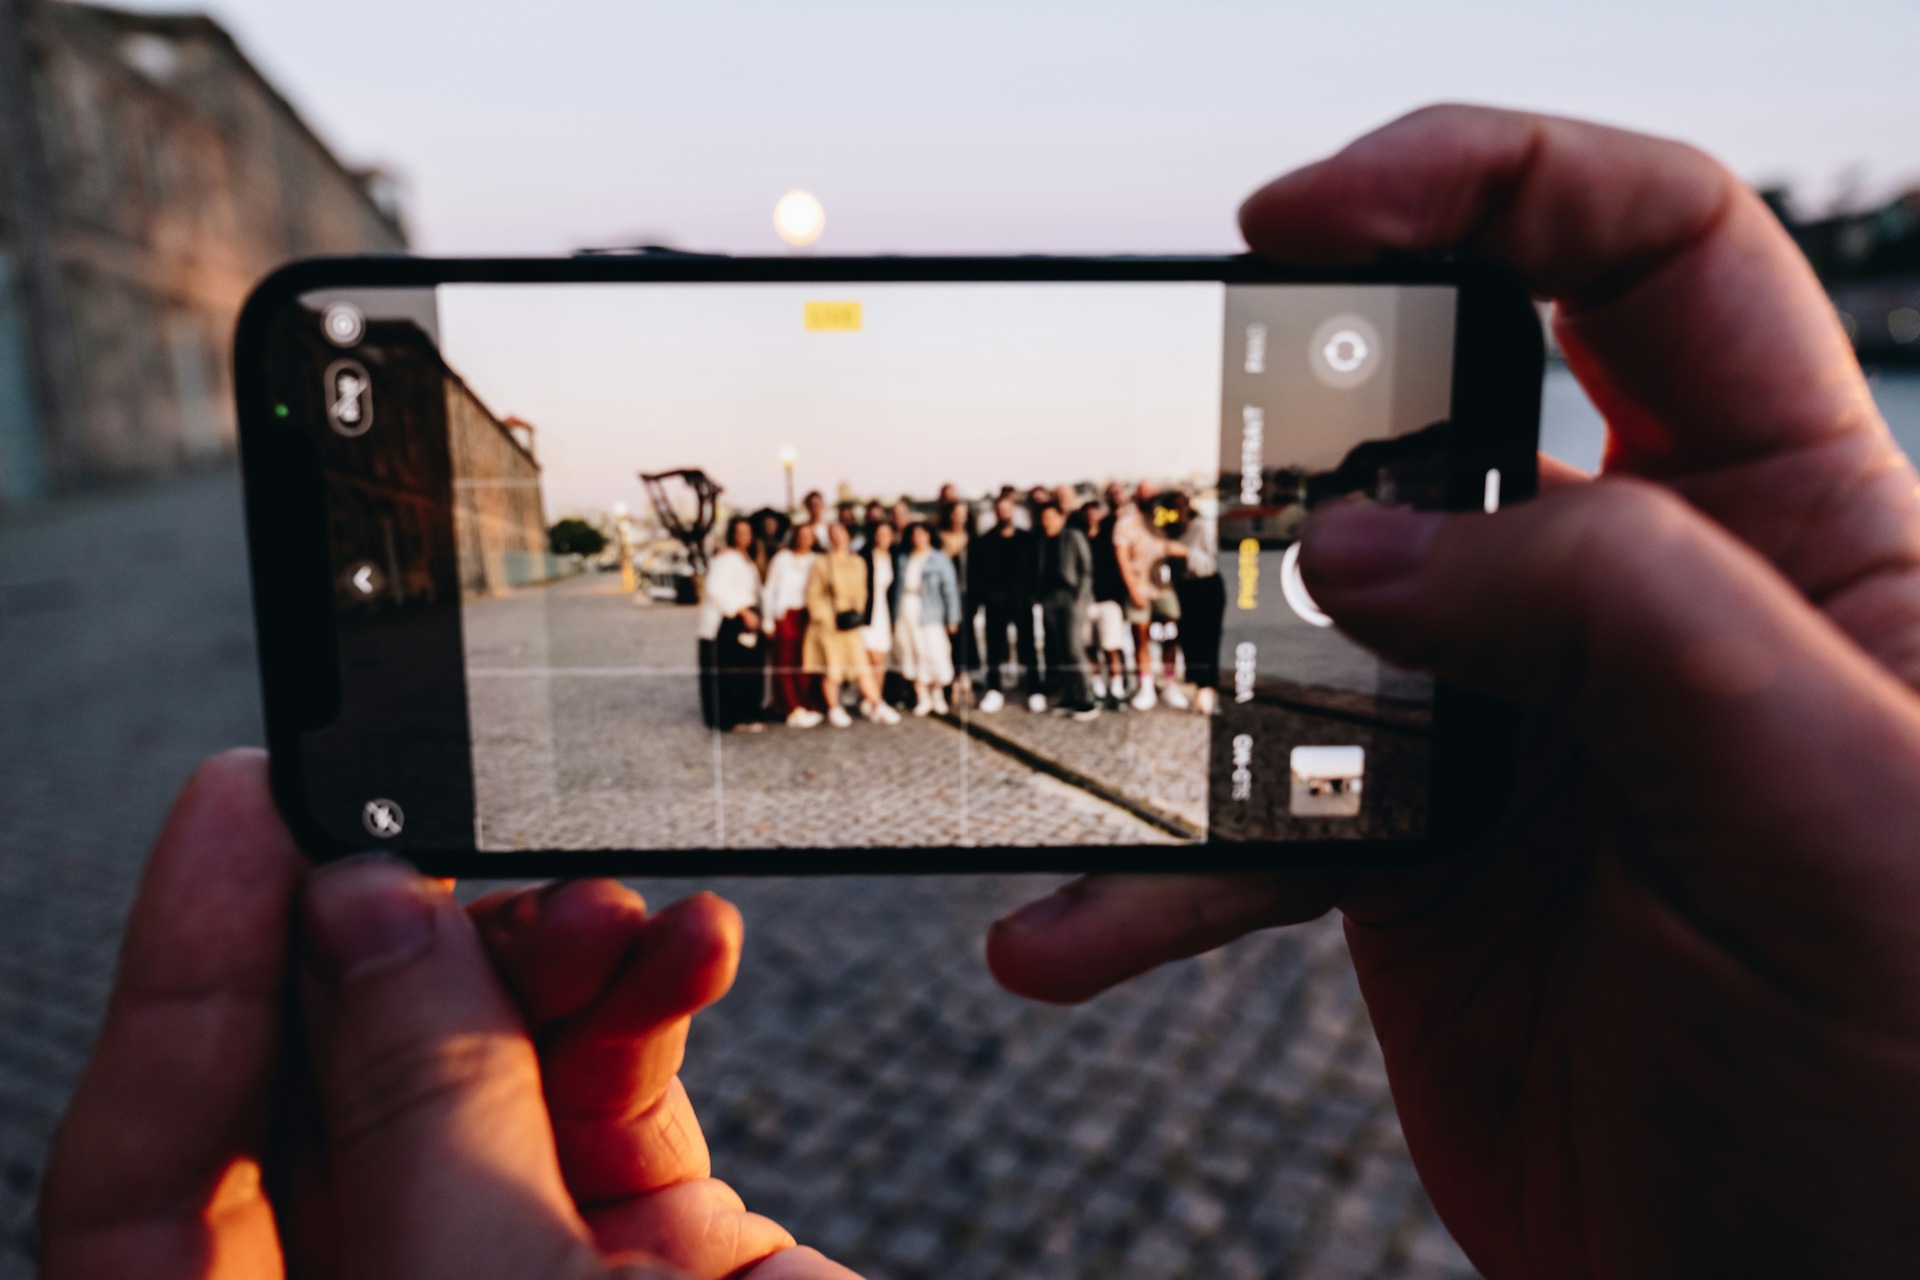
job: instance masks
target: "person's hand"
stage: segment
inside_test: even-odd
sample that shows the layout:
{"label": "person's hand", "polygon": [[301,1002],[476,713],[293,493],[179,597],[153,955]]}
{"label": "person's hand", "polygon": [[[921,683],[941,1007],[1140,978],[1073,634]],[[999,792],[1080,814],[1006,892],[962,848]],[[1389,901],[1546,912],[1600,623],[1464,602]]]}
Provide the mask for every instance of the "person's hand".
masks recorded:
{"label": "person's hand", "polygon": [[1082,880],[997,924],[987,947],[993,970],[1010,989],[1048,1000],[1078,1001],[1149,967],[1339,906],[1414,1160],[1444,1222],[1487,1276],[1912,1275],[1920,1265],[1920,705],[1920,507],[1914,471],[1889,438],[1826,296],[1772,214],[1721,166],[1687,147],[1568,121],[1445,107],[1413,115],[1253,195],[1241,218],[1254,250],[1295,263],[1356,263],[1389,251],[1461,250],[1504,260],[1556,304],[1556,331],[1570,365],[1609,422],[1605,475],[1595,482],[1549,466],[1546,497],[1492,516],[1424,514],[1347,504],[1318,513],[1304,534],[1303,570],[1315,598],[1346,632],[1392,660],[1536,709],[1520,798],[1502,836],[1463,863],[1423,874],[1117,877]]}
{"label": "person's hand", "polygon": [[185,789],[157,843],[129,923],[114,993],[96,1051],[60,1129],[41,1198],[40,1266],[46,1280],[320,1277],[526,1279],[751,1275],[752,1280],[844,1280],[851,1275],[744,1208],[708,1171],[704,1141],[676,1075],[689,1015],[724,992],[738,956],[739,918],[726,903],[703,895],[649,918],[634,895],[602,882],[494,897],[464,913],[445,887],[383,858],[340,862],[309,875],[268,798],[264,756],[240,751],[209,762]]}
{"label": "person's hand", "polygon": [[748,1212],[732,1188],[711,1176],[707,1147],[688,1095],[678,1076],[691,1015],[721,997],[731,984],[740,954],[741,922],[732,904],[704,892],[651,915],[639,895],[614,881],[588,879],[490,895],[469,908],[494,963],[535,1032],[544,1095],[565,1183],[602,1253],[659,1256],[695,1277],[750,1275],[753,1280],[855,1280],[853,1273],[794,1243],[792,1236],[768,1219]]}

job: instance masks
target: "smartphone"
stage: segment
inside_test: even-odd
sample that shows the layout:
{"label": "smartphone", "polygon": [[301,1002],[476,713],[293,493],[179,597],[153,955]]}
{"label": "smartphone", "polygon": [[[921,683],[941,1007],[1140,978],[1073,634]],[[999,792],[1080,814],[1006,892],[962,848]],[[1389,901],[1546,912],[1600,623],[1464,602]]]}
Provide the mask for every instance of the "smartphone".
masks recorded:
{"label": "smartphone", "polygon": [[438,875],[488,876],[1244,868],[1418,863],[1463,851],[1498,822],[1515,772],[1517,720],[1506,708],[1381,662],[1332,627],[1300,579],[1297,537],[1316,506],[1352,500],[1487,511],[1533,494],[1544,349],[1536,310],[1514,278],[1471,260],[1418,260],[1334,271],[1287,270],[1252,258],[736,258],[656,252],[549,260],[328,259],[289,265],[256,288],[238,324],[235,379],[272,779],[282,813],[313,858],[383,847]]}

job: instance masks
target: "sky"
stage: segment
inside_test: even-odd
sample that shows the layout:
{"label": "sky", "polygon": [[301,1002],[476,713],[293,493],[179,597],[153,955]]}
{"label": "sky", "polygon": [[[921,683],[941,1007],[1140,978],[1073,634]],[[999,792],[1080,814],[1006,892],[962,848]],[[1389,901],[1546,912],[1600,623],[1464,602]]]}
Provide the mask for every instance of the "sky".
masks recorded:
{"label": "sky", "polygon": [[[1150,285],[968,285],[448,286],[439,291],[440,348],[494,414],[519,416],[533,423],[548,516],[644,506],[637,473],[699,466],[721,483],[734,506],[784,505],[783,448],[795,450],[795,497],[818,487],[831,503],[842,480],[858,495],[931,497],[945,480],[974,495],[1000,486],[1146,476],[1162,482],[1209,479],[1218,471],[1223,285],[1178,283]],[[806,329],[806,302],[860,303],[859,331]]]}
{"label": "sky", "polygon": [[[811,189],[827,210],[820,252],[1225,251],[1238,247],[1233,210],[1253,186],[1409,109],[1436,100],[1469,100],[1580,115],[1696,141],[1754,182],[1790,181],[1814,210],[1847,192],[1872,196],[1920,179],[1913,50],[1920,47],[1920,4],[1905,0],[1572,3],[1567,0],[1355,0],[1252,4],[1202,0],[806,0],[548,0],[544,3],[211,0],[206,6],[347,161],[387,165],[402,178],[415,248],[430,253],[545,253],[647,241],[734,252],[778,252],[770,211],[785,190]],[[140,8],[178,10],[177,0],[120,0]]]}
{"label": "sky", "polygon": [[[440,350],[493,414],[531,423],[550,517],[641,506],[638,474],[698,466],[723,485],[732,506],[786,505],[783,454],[793,453],[795,498],[816,487],[827,497],[931,498],[945,481],[972,497],[1015,485],[1147,480],[1208,488],[1242,456],[1247,405],[1261,412],[1261,466],[1335,467],[1358,441],[1420,428],[1448,414],[1453,289],[1346,285],[1226,286],[1213,282],[997,284],[450,285],[436,291]],[[1330,332],[1359,326],[1383,349],[1351,385],[1314,363]],[[858,306],[858,324],[817,328],[809,314],[822,306],[838,317]]]}

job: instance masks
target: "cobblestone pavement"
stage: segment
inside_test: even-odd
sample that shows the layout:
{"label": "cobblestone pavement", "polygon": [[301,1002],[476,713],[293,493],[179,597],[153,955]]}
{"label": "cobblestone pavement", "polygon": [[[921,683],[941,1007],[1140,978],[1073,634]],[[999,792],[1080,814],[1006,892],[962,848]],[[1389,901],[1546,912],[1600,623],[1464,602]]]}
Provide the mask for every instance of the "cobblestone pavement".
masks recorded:
{"label": "cobblestone pavement", "polygon": [[906,716],[900,725],[798,730],[775,724],[759,735],[715,734],[700,722],[694,668],[695,610],[629,601],[611,575],[592,575],[467,605],[463,611],[469,660],[477,794],[484,848],[619,848],[1160,843],[1172,837],[1084,791],[1028,768],[939,721]]}
{"label": "cobblestone pavement", "polygon": [[[981,929],[1001,910],[1051,885],[1045,878],[744,879],[713,885],[740,903],[748,921],[748,953],[736,992],[696,1024],[685,1075],[711,1135],[716,1166],[753,1204],[874,1277],[1458,1277],[1472,1275],[1416,1186],[1338,928],[1330,922],[1247,940],[1067,1011],[1028,1004],[995,991],[979,959]],[[0,530],[0,887],[10,912],[0,936],[0,1280],[31,1275],[31,1210],[47,1142],[93,1038],[144,848],[178,784],[207,751],[260,738],[238,507],[231,475],[217,474],[150,491],[63,507]],[[699,885],[678,880],[642,886],[660,904]]]}
{"label": "cobblestone pavement", "polygon": [[0,526],[0,785],[0,901],[6,902],[6,926],[0,930],[0,1239],[0,1279],[26,1276],[32,1206],[46,1145],[92,1042],[108,988],[122,924],[147,846],[173,794],[203,756],[223,746],[262,740],[238,488],[224,472],[132,496],[83,500]]}
{"label": "cobblestone pavement", "polygon": [[1002,710],[989,714],[970,709],[962,712],[977,728],[1048,759],[1068,771],[1159,813],[1197,834],[1204,833],[1208,824],[1209,722],[1201,716],[1162,705],[1151,711],[1110,711],[1085,724],[1054,713],[1033,714],[1012,699]]}
{"label": "cobblestone pavement", "polygon": [[[1453,1277],[1473,1274],[1434,1217],[1409,1164],[1375,1045],[1335,922],[1246,940],[1212,956],[1158,972],[1074,1010],[1016,1002],[994,988],[978,955],[987,922],[1051,882],[1021,877],[839,880],[827,887],[774,882],[713,885],[739,902],[749,922],[747,952],[737,990],[695,1025],[685,1076],[714,1142],[716,1172],[798,1235],[875,1277]],[[675,881],[641,887],[658,903],[698,885]]]}

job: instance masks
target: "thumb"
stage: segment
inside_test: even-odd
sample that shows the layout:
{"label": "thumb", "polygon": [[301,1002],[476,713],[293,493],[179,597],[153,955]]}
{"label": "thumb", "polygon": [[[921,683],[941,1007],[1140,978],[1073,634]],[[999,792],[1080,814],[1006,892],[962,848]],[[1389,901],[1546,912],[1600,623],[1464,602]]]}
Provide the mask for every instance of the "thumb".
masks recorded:
{"label": "thumb", "polygon": [[[1314,597],[1346,632],[1387,658],[1477,691],[1532,705],[1562,707],[1649,832],[1686,833],[1691,848],[1806,850],[1830,847],[1846,823],[1855,837],[1899,836],[1895,826],[1879,832],[1858,801],[1881,785],[1890,796],[1913,792],[1900,776],[1920,748],[1920,722],[1911,692],[1849,640],[1757,554],[1666,490],[1633,480],[1602,479],[1493,515],[1449,515],[1353,504],[1322,509],[1305,531],[1301,567]],[[1883,811],[1881,823],[1912,821]]]}
{"label": "thumb", "polygon": [[307,951],[305,988],[315,1065],[342,1221],[342,1271],[364,1277],[532,1278],[600,1276],[604,1271],[562,1182],[542,1097],[535,1050],[513,1005],[497,980],[468,917],[445,888],[384,857],[360,857],[322,867],[307,881],[301,914]]}

